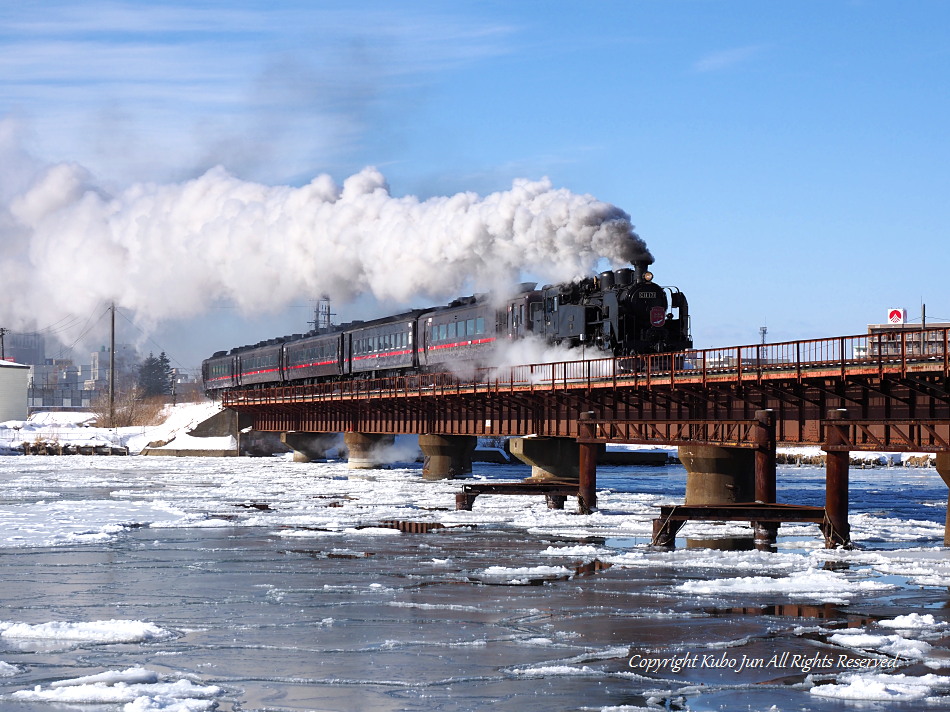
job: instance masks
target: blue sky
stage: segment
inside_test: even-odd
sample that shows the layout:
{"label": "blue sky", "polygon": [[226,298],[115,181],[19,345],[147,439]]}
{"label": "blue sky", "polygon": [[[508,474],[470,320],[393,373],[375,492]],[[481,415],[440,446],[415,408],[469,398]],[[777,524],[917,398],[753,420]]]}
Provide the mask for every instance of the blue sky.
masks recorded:
{"label": "blue sky", "polygon": [[[554,186],[596,196],[625,210],[652,251],[657,282],[679,286],[690,299],[696,345],[706,347],[756,342],[764,324],[772,341],[860,333],[897,305],[919,320],[923,301],[930,320],[950,317],[946,252],[950,206],[950,3],[932,1],[664,2],[660,0],[581,2],[104,2],[9,2],[0,7],[0,120],[15,127],[17,145],[39,162],[79,162],[105,186],[186,181],[217,165],[248,181],[299,186],[324,172],[340,181],[370,165],[382,170],[394,195],[430,196],[506,190],[515,178],[549,178]],[[310,311],[305,300],[280,314],[243,319],[223,308],[191,320],[163,324],[152,339],[189,367],[210,351],[304,328]],[[356,317],[356,307],[337,306],[343,316]]]}

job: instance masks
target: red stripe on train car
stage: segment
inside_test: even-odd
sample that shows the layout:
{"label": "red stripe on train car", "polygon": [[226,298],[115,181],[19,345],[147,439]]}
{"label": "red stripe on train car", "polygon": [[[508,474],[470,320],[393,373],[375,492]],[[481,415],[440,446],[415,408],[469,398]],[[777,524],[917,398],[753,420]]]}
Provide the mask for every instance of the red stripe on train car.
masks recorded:
{"label": "red stripe on train car", "polygon": [[334,359],[335,360],[320,362],[315,362],[290,366],[287,368],[293,369],[308,368],[306,367],[333,365],[338,363],[338,360]]}
{"label": "red stripe on train car", "polygon": [[475,340],[464,342],[459,342],[447,344],[439,344],[428,347],[431,352],[432,351],[449,348],[454,348],[472,345],[479,345],[489,343],[495,341],[495,337]]}
{"label": "red stripe on train car", "polygon": [[410,350],[402,350],[400,351],[394,351],[375,354],[370,354],[359,356],[352,356],[350,360],[356,361],[374,358],[380,358],[392,356],[396,356],[411,355],[412,351]]}

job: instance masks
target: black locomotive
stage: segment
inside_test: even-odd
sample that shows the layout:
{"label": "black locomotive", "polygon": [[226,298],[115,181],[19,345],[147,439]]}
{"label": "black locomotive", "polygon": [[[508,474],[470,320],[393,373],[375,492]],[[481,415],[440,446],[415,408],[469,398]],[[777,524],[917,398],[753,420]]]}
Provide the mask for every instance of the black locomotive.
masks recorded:
{"label": "black locomotive", "polygon": [[692,345],[689,329],[688,305],[684,294],[675,288],[657,286],[644,261],[633,266],[571,283],[530,290],[527,285],[500,308],[484,296],[460,297],[446,306],[414,310],[367,322],[353,322],[324,330],[278,338],[217,353],[202,363],[203,384],[208,395],[230,388],[306,383],[355,378],[383,377],[414,372],[456,371],[459,364],[490,365],[491,355],[500,341],[521,339],[532,335],[549,343],[596,348],[606,357],[672,352],[689,349]]}

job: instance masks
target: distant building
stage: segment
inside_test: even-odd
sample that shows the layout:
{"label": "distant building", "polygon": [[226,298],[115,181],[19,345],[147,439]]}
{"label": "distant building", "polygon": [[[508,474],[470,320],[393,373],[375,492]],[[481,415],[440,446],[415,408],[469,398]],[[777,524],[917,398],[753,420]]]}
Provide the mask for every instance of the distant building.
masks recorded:
{"label": "distant building", "polygon": [[29,371],[29,366],[7,361],[0,361],[0,422],[10,420],[26,420],[28,413],[27,398]]}
{"label": "distant building", "polygon": [[[110,349],[104,345],[99,351],[91,353],[89,372],[85,387],[89,389],[108,387],[110,364]],[[115,364],[117,381],[121,382],[123,378],[133,374],[141,359],[136,348],[129,344],[116,344]]]}
{"label": "distant building", "polygon": [[31,332],[9,332],[5,335],[4,344],[4,356],[19,364],[32,365],[41,365],[45,363],[45,340],[42,334]]}
{"label": "distant building", "polygon": [[944,329],[950,329],[950,322],[928,322],[925,327],[918,323],[907,323],[906,310],[895,308],[888,311],[888,323],[867,325],[869,337],[866,349],[857,347],[855,356],[899,356],[903,352],[909,355],[923,355],[930,354],[942,356],[946,348]]}

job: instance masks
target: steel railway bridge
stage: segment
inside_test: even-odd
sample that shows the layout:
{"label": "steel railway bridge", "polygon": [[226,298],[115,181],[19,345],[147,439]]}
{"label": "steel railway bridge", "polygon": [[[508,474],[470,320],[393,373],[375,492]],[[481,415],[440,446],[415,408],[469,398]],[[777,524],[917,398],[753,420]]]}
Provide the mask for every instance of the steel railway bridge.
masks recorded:
{"label": "steel railway bridge", "polygon": [[[529,436],[576,441],[578,449],[578,498],[582,512],[596,506],[596,447],[604,443],[652,444],[690,449],[720,448],[747,456],[754,488],[739,501],[723,502],[721,496],[690,505],[674,512],[664,512],[655,529],[655,544],[671,544],[678,523],[690,519],[737,519],[751,521],[768,536],[781,521],[821,521],[828,546],[848,544],[847,503],[849,453],[853,451],[901,451],[937,453],[937,471],[950,484],[950,330],[941,328],[720,348],[613,359],[591,359],[478,370],[464,374],[443,373],[235,390],[226,393],[222,404],[250,416],[255,430],[315,433],[414,434],[449,436]],[[775,454],[776,446],[817,445],[826,452],[827,494],[823,511],[775,503]]]}

